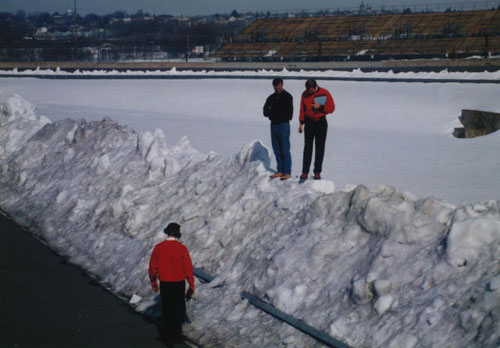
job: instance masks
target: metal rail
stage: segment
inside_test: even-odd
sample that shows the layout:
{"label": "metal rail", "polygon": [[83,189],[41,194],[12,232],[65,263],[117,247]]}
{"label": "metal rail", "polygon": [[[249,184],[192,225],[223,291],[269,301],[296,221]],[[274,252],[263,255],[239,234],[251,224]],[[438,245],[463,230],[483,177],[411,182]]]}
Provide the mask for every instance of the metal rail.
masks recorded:
{"label": "metal rail", "polygon": [[319,341],[324,344],[330,347],[337,348],[352,348],[345,344],[317,329],[309,325],[302,321],[297,319],[290,315],[281,311],[270,305],[264,302],[258,298],[246,292],[242,292],[241,297],[248,300],[251,304],[278,319],[285,322],[299,330],[305,333]]}
{"label": "metal rail", "polygon": [[195,268],[193,268],[193,271],[194,275],[200,279],[205,283],[211,282],[214,278],[214,277],[205,272],[201,269]]}
{"label": "metal rail", "polygon": [[[281,321],[282,321],[310,336],[320,342],[332,348],[351,348],[351,347],[315,328],[302,321],[295,318],[287,313],[283,312],[269,304],[266,303],[257,297],[247,292],[241,292],[241,298],[249,301],[249,303],[261,310]],[[211,281],[215,278],[199,268],[193,268],[194,275],[206,283]]]}

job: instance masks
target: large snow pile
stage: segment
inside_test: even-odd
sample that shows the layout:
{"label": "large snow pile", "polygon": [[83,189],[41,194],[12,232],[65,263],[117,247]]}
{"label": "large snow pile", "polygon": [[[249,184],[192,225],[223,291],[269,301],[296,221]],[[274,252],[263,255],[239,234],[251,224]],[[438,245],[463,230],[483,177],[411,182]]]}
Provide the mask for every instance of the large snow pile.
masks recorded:
{"label": "large snow pile", "polygon": [[242,291],[253,293],[283,311],[355,347],[499,347],[500,340],[500,200],[457,206],[433,199],[421,199],[383,184],[371,190],[362,185],[337,192],[332,181],[284,182],[268,180],[270,159],[269,150],[259,141],[252,142],[232,157],[201,154],[190,146],[186,138],[169,147],[162,131],[137,133],[108,119],[98,122],[68,119],[52,123],[36,115],[28,102],[15,95],[0,107],[0,207],[36,235],[40,236],[55,250],[111,287],[114,293],[142,299],[136,308],[144,310],[156,302],[147,278],[148,260],[154,244],[164,239],[162,230],[168,222],[177,221],[182,225],[183,239],[190,251],[194,264],[216,277],[211,283],[197,285],[197,297],[188,307],[191,323],[183,331],[206,347],[274,347],[278,346],[301,347],[321,346],[311,338],[253,308],[240,295]]}

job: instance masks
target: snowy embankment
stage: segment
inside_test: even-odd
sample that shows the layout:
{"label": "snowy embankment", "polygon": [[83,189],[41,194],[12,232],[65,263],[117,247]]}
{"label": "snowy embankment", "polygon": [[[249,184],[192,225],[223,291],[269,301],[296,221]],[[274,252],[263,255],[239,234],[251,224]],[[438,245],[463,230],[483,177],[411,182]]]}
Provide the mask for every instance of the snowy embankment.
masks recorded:
{"label": "snowy embankment", "polygon": [[147,277],[148,260],[154,244],[164,239],[162,230],[169,221],[181,222],[184,242],[190,250],[194,265],[217,277],[209,284],[197,284],[197,298],[188,305],[191,322],[184,332],[206,347],[274,347],[279,346],[302,347],[321,346],[309,337],[253,308],[239,296],[242,291],[253,293],[283,311],[355,347],[498,347],[500,340],[500,200],[466,205],[453,205],[433,199],[421,199],[382,184],[371,190],[359,185],[351,191],[334,191],[334,183],[326,180],[301,184],[292,180],[284,182],[268,180],[270,151],[257,140],[232,157],[200,154],[184,139],[174,146],[168,146],[162,131],[137,133],[108,119],[98,122],[68,119],[53,123],[34,114],[32,105],[16,95],[0,107],[0,207],[70,261],[82,267],[123,296],[141,298],[137,309],[144,310],[155,302]]}
{"label": "snowy embankment", "polygon": [[378,79],[389,79],[448,80],[473,80],[496,81],[500,80],[500,71],[492,72],[455,72],[444,69],[438,72],[401,72],[395,73],[391,70],[385,72],[381,71],[365,72],[360,69],[354,69],[350,71],[330,70],[323,71],[307,70],[290,71],[285,68],[278,70],[233,70],[229,71],[201,70],[178,70],[175,67],[168,70],[129,70],[125,71],[113,70],[86,70],[64,71],[59,68],[55,69],[43,69],[42,68],[19,70],[16,68],[9,70],[0,70],[0,76],[30,76],[73,77],[85,76],[92,77],[140,77],[144,78],[151,77],[177,77],[181,76],[190,77],[260,77],[264,76],[271,77],[276,76],[305,79],[310,78],[323,78],[354,79],[358,78],[367,79],[373,78]]}

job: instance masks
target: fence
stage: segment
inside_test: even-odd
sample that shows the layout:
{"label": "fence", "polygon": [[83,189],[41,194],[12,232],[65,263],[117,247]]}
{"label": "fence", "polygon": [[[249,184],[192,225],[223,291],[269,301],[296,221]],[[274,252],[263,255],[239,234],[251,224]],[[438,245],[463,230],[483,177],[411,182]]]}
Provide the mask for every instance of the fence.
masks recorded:
{"label": "fence", "polygon": [[277,59],[287,61],[377,60],[395,58],[405,59],[412,58],[462,58],[474,55],[486,56],[500,54],[500,10],[484,10],[443,13],[420,13],[350,16],[330,16],[291,18],[272,18],[258,19],[243,31],[230,43],[217,52],[217,56],[224,60],[255,60],[272,61]]}
{"label": "fence", "polygon": [[500,1],[496,0],[488,0],[486,1],[454,2],[445,2],[434,4],[410,4],[412,3],[380,6],[372,6],[368,4],[361,3],[361,5],[357,6],[334,8],[284,9],[280,10],[270,11],[265,16],[272,17],[283,17],[294,16],[298,17],[314,15],[341,15],[352,14],[365,15],[409,13],[423,13],[465,11],[487,10],[500,9]]}

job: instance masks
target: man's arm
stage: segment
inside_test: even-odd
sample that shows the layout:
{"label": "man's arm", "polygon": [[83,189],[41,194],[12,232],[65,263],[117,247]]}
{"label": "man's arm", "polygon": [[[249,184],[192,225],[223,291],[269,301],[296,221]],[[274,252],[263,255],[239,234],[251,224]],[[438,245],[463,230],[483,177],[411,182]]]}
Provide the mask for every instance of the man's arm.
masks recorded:
{"label": "man's arm", "polygon": [[304,98],[302,96],[301,98],[299,114],[299,120],[302,125],[305,121],[304,120],[304,116],[306,107],[304,102]]}
{"label": "man's arm", "polygon": [[288,93],[288,98],[289,100],[287,102],[287,111],[288,120],[292,120],[293,116],[293,99],[292,95]]}
{"label": "man's arm", "polygon": [[263,108],[263,114],[265,117],[269,117],[271,116],[272,104],[271,100],[271,96],[269,96],[266,100],[265,104]]}
{"label": "man's arm", "polygon": [[326,102],[323,108],[323,112],[326,114],[333,113],[335,109],[335,104],[333,99],[330,93],[326,90],[325,89],[326,98]]}
{"label": "man's arm", "polygon": [[185,255],[183,259],[184,260],[183,269],[184,267],[184,272],[187,282],[188,280],[189,287],[193,292],[194,294],[194,290],[195,288],[194,283],[193,268],[191,259],[188,251],[186,247],[185,250]]}
{"label": "man's arm", "polygon": [[300,103],[299,117],[299,121],[300,123],[299,125],[298,132],[301,133],[303,132],[303,127],[305,122],[304,119],[304,114],[305,110],[304,99],[302,95]]}
{"label": "man's arm", "polygon": [[159,291],[158,290],[158,281],[157,283],[159,268],[159,257],[158,252],[156,247],[155,247],[151,256],[149,266],[149,270],[148,272],[151,284],[152,290],[155,292]]}

